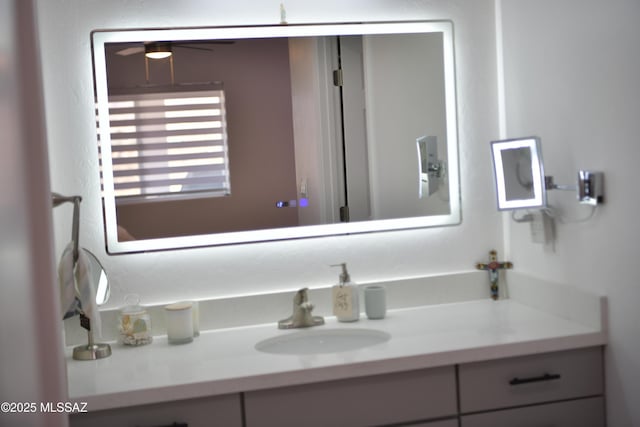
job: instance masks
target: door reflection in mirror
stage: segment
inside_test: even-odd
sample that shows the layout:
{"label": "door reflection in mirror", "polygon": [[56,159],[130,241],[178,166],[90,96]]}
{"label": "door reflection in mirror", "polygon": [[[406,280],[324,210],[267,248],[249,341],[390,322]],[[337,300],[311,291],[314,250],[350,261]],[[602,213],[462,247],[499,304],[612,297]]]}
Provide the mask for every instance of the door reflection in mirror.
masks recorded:
{"label": "door reflection in mirror", "polygon": [[446,182],[446,169],[445,162],[439,159],[438,154],[438,146],[437,137],[433,136],[422,136],[416,140],[418,163],[418,198],[425,198],[431,196],[437,192],[441,183]]}

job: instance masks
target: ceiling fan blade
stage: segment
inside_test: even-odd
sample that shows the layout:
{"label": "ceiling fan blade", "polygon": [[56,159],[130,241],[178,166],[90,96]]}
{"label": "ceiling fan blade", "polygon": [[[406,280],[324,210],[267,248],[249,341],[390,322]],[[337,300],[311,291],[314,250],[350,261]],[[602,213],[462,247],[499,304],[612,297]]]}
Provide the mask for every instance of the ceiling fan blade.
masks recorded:
{"label": "ceiling fan blade", "polygon": [[131,47],[120,50],[115,53],[122,56],[128,56],[134,54],[140,53],[144,53],[145,49],[143,45],[139,47]]}
{"label": "ceiling fan blade", "polygon": [[201,50],[213,52],[214,50],[210,48],[193,46],[180,44],[173,44],[173,47],[184,48],[197,50]]}
{"label": "ceiling fan blade", "polygon": [[[183,43],[175,42],[171,42],[171,45],[175,47],[194,49],[198,50],[202,50],[213,51],[213,49],[205,47],[195,46],[193,44],[233,44],[236,42],[232,40],[196,40]],[[115,52],[117,54],[121,56],[127,56],[131,55],[145,52],[145,46],[131,46],[133,47],[128,47]]]}
{"label": "ceiling fan blade", "polygon": [[226,39],[216,39],[208,40],[204,39],[206,40],[194,40],[174,41],[173,44],[175,45],[179,45],[186,46],[184,45],[205,44],[235,44],[236,40]]}

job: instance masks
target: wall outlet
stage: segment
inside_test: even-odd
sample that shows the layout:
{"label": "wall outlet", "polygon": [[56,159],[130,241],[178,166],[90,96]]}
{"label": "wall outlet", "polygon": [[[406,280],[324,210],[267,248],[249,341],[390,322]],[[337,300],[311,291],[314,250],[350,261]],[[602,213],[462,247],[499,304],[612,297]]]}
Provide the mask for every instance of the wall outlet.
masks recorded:
{"label": "wall outlet", "polygon": [[554,219],[544,211],[537,211],[532,213],[532,221],[530,222],[532,241],[536,243],[548,244],[554,241],[555,235],[554,231],[555,227]]}

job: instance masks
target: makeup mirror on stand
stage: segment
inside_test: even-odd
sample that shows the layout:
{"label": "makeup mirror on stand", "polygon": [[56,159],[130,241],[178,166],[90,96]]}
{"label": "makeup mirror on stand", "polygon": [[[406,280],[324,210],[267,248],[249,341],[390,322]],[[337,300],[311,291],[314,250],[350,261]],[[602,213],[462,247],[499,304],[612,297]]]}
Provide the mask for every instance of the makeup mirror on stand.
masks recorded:
{"label": "makeup mirror on stand", "polygon": [[97,307],[107,302],[110,294],[110,288],[107,276],[104,269],[96,256],[79,245],[80,204],[82,200],[82,196],[66,196],[56,193],[52,193],[52,204],[54,208],[66,203],[73,203],[72,234],[71,242],[63,252],[58,271],[63,315],[63,319],[79,315],[81,325],[87,332],[87,344],[74,347],[73,352],[73,360],[95,360],[111,356],[111,348],[109,344],[94,342],[95,329],[100,329],[101,324]]}

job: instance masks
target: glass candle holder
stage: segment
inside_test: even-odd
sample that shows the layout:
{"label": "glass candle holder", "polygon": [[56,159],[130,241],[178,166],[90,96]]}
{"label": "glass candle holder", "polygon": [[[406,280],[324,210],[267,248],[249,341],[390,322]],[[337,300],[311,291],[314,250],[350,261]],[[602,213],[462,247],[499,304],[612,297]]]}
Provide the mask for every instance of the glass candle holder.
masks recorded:
{"label": "glass candle holder", "polygon": [[118,316],[119,342],[124,345],[135,346],[150,344],[153,340],[151,332],[151,317],[147,310],[139,304],[140,299],[138,295],[132,294],[125,296],[125,305],[121,310]]}

